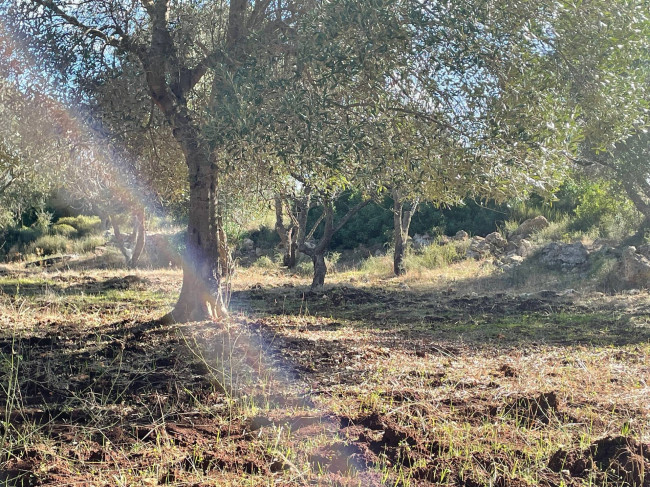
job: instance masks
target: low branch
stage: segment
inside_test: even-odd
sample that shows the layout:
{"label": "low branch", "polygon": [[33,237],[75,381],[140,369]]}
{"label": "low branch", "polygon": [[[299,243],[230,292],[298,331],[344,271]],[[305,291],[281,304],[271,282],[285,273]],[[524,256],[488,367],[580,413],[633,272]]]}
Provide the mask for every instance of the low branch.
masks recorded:
{"label": "low branch", "polygon": [[337,232],[360,210],[364,207],[368,205],[372,200],[370,199],[366,199],[353,207],[353,208],[349,209],[345,216],[340,220],[334,228],[333,233]]}
{"label": "low branch", "polygon": [[310,232],[309,232],[305,238],[305,240],[310,240],[313,236],[318,227],[323,220],[325,216],[325,212],[323,212],[315,223]]}

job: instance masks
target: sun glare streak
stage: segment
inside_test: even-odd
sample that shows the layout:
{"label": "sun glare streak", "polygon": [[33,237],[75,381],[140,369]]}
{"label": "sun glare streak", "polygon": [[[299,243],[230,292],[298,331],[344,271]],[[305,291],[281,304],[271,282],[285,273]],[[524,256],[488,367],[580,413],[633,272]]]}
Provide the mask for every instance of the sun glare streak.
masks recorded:
{"label": "sun glare streak", "polygon": [[[41,161],[49,165],[54,179],[53,186],[60,186],[92,204],[94,198],[103,198],[110,203],[118,202],[127,207],[137,205],[164,217],[162,211],[149,195],[155,194],[155,190],[143,184],[143,178],[133,168],[133,162],[122,148],[114,147],[110,140],[102,136],[89,125],[82,111],[69,106],[55,97],[46,75],[38,70],[38,65],[16,39],[8,37],[8,32],[0,21],[0,52],[6,54],[6,59],[22,58],[28,65],[21,65],[20,59],[9,61],[9,71],[0,82],[0,100],[9,97],[15,102],[13,108],[18,109],[17,116],[29,120],[28,126],[18,133],[18,139],[32,143],[42,144],[48,161]],[[271,364],[270,374],[286,391],[295,391],[306,406],[316,411],[326,434],[336,441],[339,425],[332,419],[334,415],[318,406],[317,397],[309,391],[306,385],[301,385],[300,375],[289,361],[280,361],[273,357],[273,343],[262,335],[252,333],[250,338],[242,338],[244,349],[252,350],[266,364]],[[347,457],[353,479],[369,469],[351,457]],[[187,260],[187,256],[181,256],[184,273],[196,272],[196,266]],[[78,201],[72,200],[68,202],[73,208]]]}

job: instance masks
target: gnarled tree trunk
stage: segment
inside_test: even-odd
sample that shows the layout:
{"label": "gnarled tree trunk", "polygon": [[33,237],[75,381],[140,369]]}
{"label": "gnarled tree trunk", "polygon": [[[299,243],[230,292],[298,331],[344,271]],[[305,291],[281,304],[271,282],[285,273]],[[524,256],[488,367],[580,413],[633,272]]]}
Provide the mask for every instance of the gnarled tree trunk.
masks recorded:
{"label": "gnarled tree trunk", "polygon": [[322,252],[315,253],[311,256],[313,261],[314,273],[313,278],[311,286],[312,289],[318,288],[322,288],[324,285],[325,279],[327,272],[327,268],[325,259],[325,255],[324,251]]}
{"label": "gnarled tree trunk", "polygon": [[398,190],[393,190],[392,194],[393,198],[394,226],[394,251],[393,268],[395,275],[399,276],[406,273],[405,256],[409,230],[413,215],[417,208],[418,202],[416,198],[410,205],[404,201]]}
{"label": "gnarled tree trunk", "polygon": [[133,228],[134,240],[134,245],[131,260],[128,264],[130,268],[135,268],[144,250],[146,241],[145,214],[144,207],[134,212],[133,218],[134,230]]}
{"label": "gnarled tree trunk", "polygon": [[132,234],[128,237],[129,241],[133,243],[132,249],[129,249],[126,244],[126,240],[119,228],[117,221],[110,214],[108,217],[114,232],[115,238],[118,248],[125,258],[127,266],[132,269],[136,268],[140,257],[144,250],[146,238],[145,217],[144,207],[133,212],[132,221],[133,219],[133,229]]}
{"label": "gnarled tree trunk", "polygon": [[221,202],[218,202],[217,211],[217,232],[218,242],[219,262],[221,277],[226,278],[231,276],[233,272],[233,262],[223,221],[223,211]]}
{"label": "gnarled tree trunk", "polygon": [[283,198],[279,195],[275,195],[275,206],[276,218],[275,229],[281,241],[282,247],[284,248],[283,265],[291,269],[295,268],[297,261],[297,237],[299,232],[295,225],[284,226],[283,217],[284,213],[283,208]]}
{"label": "gnarled tree trunk", "polygon": [[[362,208],[368,204],[371,200],[365,200],[351,208],[347,212],[335,226],[334,223],[334,208],[333,204],[329,198],[325,198],[323,205],[323,214],[308,234],[303,230],[300,237],[300,251],[311,257],[314,267],[314,273],[311,288],[315,289],[323,287],[327,270],[325,259],[325,254],[329,248],[333,236]],[[308,245],[306,241],[312,237],[316,229],[322,220],[324,220],[324,226],[322,234],[315,245]],[[306,228],[307,215],[309,204],[303,210],[302,214],[305,228]]]}
{"label": "gnarled tree trunk", "polygon": [[207,156],[198,152],[188,157],[190,185],[190,206],[186,247],[186,254],[183,261],[183,282],[179,298],[172,312],[163,319],[167,321],[179,322],[208,319],[217,319],[227,315],[222,296],[221,277],[219,266],[219,249],[217,233],[216,193],[217,183],[217,174],[216,169]]}

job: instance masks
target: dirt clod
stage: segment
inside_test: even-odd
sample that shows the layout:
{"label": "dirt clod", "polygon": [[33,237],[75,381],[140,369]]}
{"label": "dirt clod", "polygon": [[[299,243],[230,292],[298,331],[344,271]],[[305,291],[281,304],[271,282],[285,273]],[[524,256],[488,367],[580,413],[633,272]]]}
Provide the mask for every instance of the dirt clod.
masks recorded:
{"label": "dirt clod", "polygon": [[509,403],[502,411],[505,415],[514,417],[514,419],[526,426],[531,426],[538,421],[544,424],[548,424],[553,417],[558,417],[559,401],[555,392],[547,392],[535,397],[520,397]]}
{"label": "dirt clod", "polygon": [[581,451],[577,450],[568,451],[561,449],[554,453],[551,457],[548,465],[550,469],[556,472],[567,471],[574,477],[584,477],[589,471],[596,473],[599,478],[606,479],[613,485],[618,485],[617,482],[622,482],[631,487],[650,487],[650,444],[644,444],[628,437],[618,436],[616,437],[605,437],[591,444],[589,448]]}

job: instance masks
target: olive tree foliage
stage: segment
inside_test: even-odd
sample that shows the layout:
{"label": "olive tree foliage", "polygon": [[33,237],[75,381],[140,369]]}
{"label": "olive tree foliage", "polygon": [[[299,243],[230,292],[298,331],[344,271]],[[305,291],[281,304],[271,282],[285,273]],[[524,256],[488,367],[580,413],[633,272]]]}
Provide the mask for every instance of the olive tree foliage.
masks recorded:
{"label": "olive tree foliage", "polygon": [[[532,123],[533,131],[526,124],[517,129],[510,116],[500,116],[494,130],[508,133],[504,126],[519,130],[524,147],[539,146],[536,134],[553,136],[565,132],[566,147],[558,153],[569,163],[600,168],[599,174],[612,178],[624,190],[640,212],[648,218],[649,191],[646,183],[650,174],[647,162],[647,138],[645,134],[650,120],[650,57],[650,16],[647,0],[624,1],[555,2],[546,4],[546,20],[535,28],[527,24],[525,34],[537,48],[525,58],[524,69],[511,71],[502,81],[509,89],[509,113]],[[531,116],[530,100],[538,98],[540,93],[561,116],[552,124]],[[496,113],[504,111],[498,102]]]}
{"label": "olive tree foliage", "polygon": [[616,145],[607,158],[598,162],[606,169],[608,174],[613,175],[615,179],[623,189],[638,211],[643,215],[644,219],[640,231],[646,231],[650,226],[650,137],[646,129],[635,133]]}
{"label": "olive tree foliage", "polygon": [[[274,166],[273,175],[276,185],[276,227],[286,248],[285,264],[295,266],[297,250],[311,257],[314,267],[313,287],[322,287],[326,274],[325,255],[335,234],[376,194],[379,183],[377,162],[372,156],[372,148],[379,133],[380,115],[387,108],[378,106],[377,101],[386,88],[386,81],[391,71],[398,68],[402,54],[408,47],[408,4],[399,2],[330,2],[315,10],[298,28],[302,40],[289,75],[277,81],[274,95],[266,98],[260,109],[263,120],[272,128],[260,143],[274,157],[283,162]],[[335,206],[337,199],[352,189],[362,194],[362,201],[348,210],[339,220],[335,222]],[[308,216],[311,210],[321,214],[312,228],[307,228]],[[290,217],[288,226],[283,221],[284,212]]]}
{"label": "olive tree foliage", "polygon": [[[48,178],[49,165],[46,164],[51,155],[46,149],[47,146],[33,143],[49,136],[39,130],[42,113],[29,107],[22,94],[6,83],[0,81],[0,199],[3,212],[3,226],[19,219],[24,210],[37,204],[40,197],[50,189]],[[24,138],[23,134],[29,138]]]}
{"label": "olive tree foliage", "polygon": [[63,100],[71,95],[69,88],[57,89],[53,75],[57,75],[57,70],[44,70],[37,65],[23,43],[3,29],[0,44],[2,51],[0,93],[1,100],[0,135],[2,139],[3,199],[4,207],[19,215],[25,207],[39,207],[52,191],[64,196],[70,206],[91,211],[107,219],[119,212],[132,211],[135,231],[129,248],[117,227],[116,240],[130,266],[135,266],[144,246],[144,217],[141,204],[133,195],[137,180],[133,176],[133,164],[124,152],[97,140],[101,134],[90,124],[86,123],[81,110],[69,108]]}
{"label": "olive tree foliage", "polygon": [[60,115],[59,107],[41,93],[42,79],[29,63],[17,42],[8,35],[2,23],[0,23],[0,206],[2,210],[0,227],[5,227],[18,221],[25,210],[43,205],[43,196],[51,190],[61,165],[61,129],[53,127],[52,120]]}
{"label": "olive tree foliage", "polygon": [[[437,36],[437,42],[429,43],[419,38],[418,46],[426,46],[414,57],[416,66],[425,66],[427,75],[407,79],[417,94],[413,100],[442,108],[435,113],[451,126],[440,130],[433,145],[423,143],[422,148],[438,147],[440,165],[423,173],[407,159],[424,161],[411,146],[400,147],[400,138],[383,138],[394,151],[383,149],[383,153],[393,157],[383,166],[391,172],[386,179],[395,199],[395,273],[403,272],[400,255],[413,208],[421,197],[440,204],[470,196],[498,200],[525,197],[532,191],[550,198],[572,160],[585,161],[585,152],[601,155],[591,159],[608,166],[641,211],[650,194],[647,190],[648,171],[640,156],[644,143],[637,133],[648,120],[648,56],[650,44],[647,1],[605,2],[596,0],[588,2],[532,2],[435,4],[426,11],[436,18],[442,9],[454,19],[458,30],[446,28],[442,32],[429,23],[421,31],[424,36]],[[404,134],[413,129],[417,119],[393,125]],[[441,186],[437,186],[445,177],[421,177],[442,173],[454,176]],[[405,210],[401,201],[411,201]],[[445,156],[445,148],[453,153]]]}
{"label": "olive tree foliage", "polygon": [[578,52],[586,62],[570,68],[564,73],[568,88],[567,99],[576,106],[579,114],[580,135],[577,146],[568,156],[581,168],[588,167],[590,172],[609,178],[625,193],[644,217],[640,233],[650,226],[650,144],[648,134],[650,123],[650,17],[647,2],[613,2],[608,8],[598,11],[592,8],[586,9],[581,16],[581,30],[557,46],[558,52]]}

